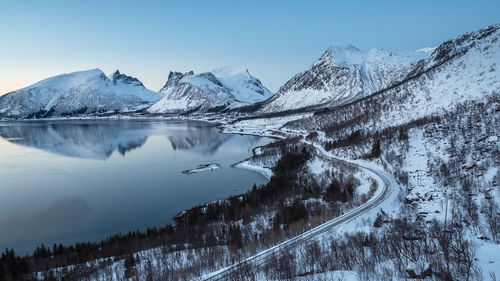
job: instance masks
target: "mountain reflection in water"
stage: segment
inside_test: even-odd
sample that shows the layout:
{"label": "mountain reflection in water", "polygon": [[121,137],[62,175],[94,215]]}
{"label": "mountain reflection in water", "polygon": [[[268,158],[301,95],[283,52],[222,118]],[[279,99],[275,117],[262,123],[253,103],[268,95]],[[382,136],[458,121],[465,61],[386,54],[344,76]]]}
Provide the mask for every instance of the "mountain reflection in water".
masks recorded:
{"label": "mountain reflection in water", "polygon": [[[253,147],[270,143],[270,139],[254,136],[220,133],[216,127],[207,123],[187,121],[131,120],[40,120],[26,122],[0,121],[0,246],[12,248],[21,253],[28,253],[41,244],[68,243],[102,239],[109,235],[138,229],[143,230],[150,226],[165,226],[179,212],[196,205],[245,192],[255,184],[260,185],[268,180],[256,172],[234,168],[230,165],[251,156]],[[217,163],[221,168],[211,172],[187,175],[182,172],[208,163]]]}
{"label": "mountain reflection in water", "polygon": [[[217,128],[209,124],[198,122],[171,122],[167,123],[161,122],[121,120],[113,121],[47,121],[25,122],[8,122],[0,123],[0,137],[17,144],[31,147],[70,157],[107,160],[115,150],[124,156],[129,151],[142,147],[150,135],[164,134],[169,140],[174,150],[192,150],[205,154],[212,154],[225,142],[235,135],[221,134]],[[249,140],[259,138],[248,136]]]}

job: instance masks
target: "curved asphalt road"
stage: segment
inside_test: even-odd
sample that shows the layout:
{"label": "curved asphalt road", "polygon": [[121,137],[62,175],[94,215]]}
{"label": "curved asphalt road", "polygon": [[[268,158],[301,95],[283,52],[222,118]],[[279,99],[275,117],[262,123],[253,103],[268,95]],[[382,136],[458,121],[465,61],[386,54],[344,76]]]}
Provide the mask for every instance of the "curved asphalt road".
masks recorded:
{"label": "curved asphalt road", "polygon": [[274,246],[245,259],[245,260],[211,273],[203,277],[202,280],[226,280],[235,272],[242,268],[251,267],[257,267],[266,263],[273,254],[292,248],[300,244],[308,242],[318,238],[322,235],[335,229],[342,225],[347,223],[378,206],[390,198],[392,194],[398,190],[398,186],[395,180],[390,176],[383,172],[361,164],[349,162],[345,160],[336,159],[322,147],[318,145],[307,142],[307,143],[314,146],[320,154],[336,161],[370,171],[381,179],[383,183],[382,191],[378,193],[364,204],[350,210],[342,215],[324,223],[299,235]]}

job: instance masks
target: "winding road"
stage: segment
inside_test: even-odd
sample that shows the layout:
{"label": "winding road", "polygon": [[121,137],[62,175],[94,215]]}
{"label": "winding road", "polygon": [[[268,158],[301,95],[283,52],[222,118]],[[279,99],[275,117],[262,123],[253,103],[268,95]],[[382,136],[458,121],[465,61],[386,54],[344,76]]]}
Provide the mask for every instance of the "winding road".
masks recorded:
{"label": "winding road", "polygon": [[394,195],[394,193],[399,191],[399,187],[394,178],[382,171],[373,168],[366,165],[336,158],[319,145],[303,141],[306,143],[314,146],[319,153],[326,157],[339,162],[357,167],[361,169],[367,170],[380,178],[383,183],[382,190],[378,192],[364,204],[350,210],[342,215],[324,223],[299,235],[260,252],[237,263],[219,270],[211,273],[203,277],[202,280],[227,280],[229,276],[238,271],[239,269],[257,267],[266,263],[273,254],[292,248],[300,244],[315,240],[324,234],[336,229],[358,217],[379,206]]}

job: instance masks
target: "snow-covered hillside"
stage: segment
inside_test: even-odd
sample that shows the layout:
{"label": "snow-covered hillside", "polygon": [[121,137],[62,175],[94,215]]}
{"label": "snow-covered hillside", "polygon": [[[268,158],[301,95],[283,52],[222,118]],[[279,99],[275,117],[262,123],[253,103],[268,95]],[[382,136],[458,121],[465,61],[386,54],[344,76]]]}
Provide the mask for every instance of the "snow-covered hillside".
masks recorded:
{"label": "snow-covered hillside", "polygon": [[151,91],[145,88],[141,82],[135,78],[121,74],[117,70],[109,79],[100,69],[94,69],[55,76],[41,81],[31,86],[0,96],[0,115],[7,117],[25,118],[59,116],[67,116],[98,113],[119,112],[128,112],[143,109],[162,98],[164,94]]}
{"label": "snow-covered hillside", "polygon": [[329,106],[343,104],[363,97],[389,86],[393,83],[403,79],[408,73],[414,64],[428,56],[427,50],[421,50],[414,52],[400,52],[375,48],[368,51],[362,51],[351,45],[346,46],[335,46],[329,47],[315,63],[307,70],[296,75],[282,86],[274,97],[263,103],[259,112],[275,112],[319,105]]}
{"label": "snow-covered hillside", "polygon": [[[377,248],[377,253],[389,254],[376,262],[361,262],[355,273],[362,280],[403,280],[425,276],[448,275],[450,280],[494,280],[498,274],[500,228],[498,224],[500,212],[499,206],[500,126],[499,118],[500,94],[500,76],[498,66],[500,59],[500,25],[497,24],[477,31],[464,34],[426,51],[431,52],[429,58],[416,63],[403,79],[388,87],[359,100],[318,111],[306,117],[288,122],[281,116],[274,117],[274,127],[291,136],[301,134],[327,149],[336,157],[371,162],[393,174],[402,188],[400,205],[401,211],[395,216],[388,215],[386,206],[377,209],[378,214],[355,226],[357,231],[369,233],[369,240],[360,239],[360,250],[354,252],[364,257],[374,257],[373,253],[366,253],[366,240],[379,246],[386,240],[393,244],[409,245],[410,241],[426,241],[421,254],[412,254],[412,260]],[[259,128],[266,133],[273,132],[259,119],[248,119],[228,125],[228,131],[250,128],[257,134]],[[283,253],[287,261],[294,260],[296,268],[308,263],[313,265],[306,272],[314,272],[314,266],[322,262],[312,263],[305,260],[300,250],[299,255]],[[345,248],[334,245],[329,247],[346,256],[356,243],[348,237],[337,237],[332,240],[345,242]],[[357,268],[351,264],[342,267],[337,260],[333,271]],[[440,245],[431,239],[437,238],[447,242],[434,250],[429,245]],[[339,62],[358,60],[351,56]],[[464,256],[472,262],[464,267]],[[325,255],[327,261],[336,254],[329,253]],[[420,247],[412,244],[408,249],[415,250]],[[402,227],[397,224],[402,221],[409,224]],[[402,232],[393,236],[399,226]],[[390,234],[381,236],[380,229]],[[414,233],[427,233],[417,238]],[[349,255],[349,261],[357,259]],[[383,269],[387,264],[390,270]]]}
{"label": "snow-covered hillside", "polygon": [[428,59],[420,62],[410,71],[407,78],[394,86],[353,103],[342,105],[307,118],[290,123],[286,127],[296,130],[300,128],[307,131],[318,129],[325,131],[335,138],[345,136],[356,130],[363,130],[365,134],[386,128],[397,126],[422,118],[442,114],[453,110],[457,105],[469,101],[487,102],[488,98],[500,96],[500,80],[498,64],[500,60],[500,25],[495,25],[484,29],[466,34],[445,42],[435,49]]}
{"label": "snow-covered hillside", "polygon": [[[261,84],[245,70],[227,67],[200,74],[171,72],[162,91],[166,96],[147,110],[156,114],[177,113],[194,114],[196,118],[217,118],[227,132],[276,136],[284,139],[254,149],[252,157],[235,166],[250,168],[272,177],[265,185],[253,188],[246,193],[194,207],[175,216],[176,225],[158,229],[149,229],[143,234],[136,232],[79,248],[64,248],[40,253],[32,259],[42,280],[64,277],[97,280],[145,279],[204,280],[210,276],[217,280],[342,280],[345,274],[354,280],[475,280],[496,279],[500,274],[500,168],[500,23],[450,39],[435,48],[424,48],[410,54],[377,49],[364,52],[352,46],[329,48],[312,67],[286,83],[274,97]],[[228,135],[219,135],[216,128],[210,128],[204,133],[193,137],[189,130],[177,137],[169,137],[173,149],[191,149],[207,151],[232,138]],[[324,236],[315,236],[305,230],[342,215],[346,223]],[[111,76],[112,83],[141,87],[140,81],[117,73]],[[15,142],[32,146],[41,142],[21,141],[23,130],[0,130]],[[119,141],[127,148],[141,145],[141,137]],[[41,136],[42,144],[52,150],[52,136]],[[234,276],[218,275],[227,267],[234,268]],[[348,217],[358,206],[365,209],[358,217]],[[223,112],[258,102],[237,112]],[[380,203],[366,204],[373,198],[380,198]],[[262,114],[245,116],[250,110]],[[209,117],[197,113],[215,113]],[[256,254],[257,258],[240,262]],[[287,245],[276,250],[273,245]],[[207,145],[207,139],[216,146]]]}
{"label": "snow-covered hillside", "polygon": [[222,111],[247,105],[264,100],[272,96],[272,93],[262,85],[258,79],[249,74],[248,70],[234,67],[222,67],[209,72],[194,74],[192,71],[184,74],[177,72],[170,72],[168,80],[165,85],[161,90],[166,96],[147,110],[152,113],[177,113]]}

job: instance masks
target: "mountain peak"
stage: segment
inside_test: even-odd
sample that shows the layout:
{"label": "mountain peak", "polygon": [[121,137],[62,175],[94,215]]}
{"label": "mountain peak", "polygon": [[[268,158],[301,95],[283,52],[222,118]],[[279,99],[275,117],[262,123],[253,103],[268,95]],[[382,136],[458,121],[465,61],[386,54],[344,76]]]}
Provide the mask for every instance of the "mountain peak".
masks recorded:
{"label": "mountain peak", "polygon": [[225,66],[223,67],[217,68],[212,71],[212,72],[216,77],[221,78],[228,78],[238,76],[242,76],[247,78],[251,76],[246,68],[234,66]]}
{"label": "mountain peak", "polygon": [[112,78],[121,74],[119,70],[118,69],[114,72],[113,73],[110,77],[111,81],[112,79]]}
{"label": "mountain peak", "polygon": [[298,74],[283,85],[275,96],[264,104],[262,112],[295,109],[310,106],[327,106],[338,105],[364,97],[388,86],[404,77],[415,63],[428,57],[428,53],[420,52],[402,52],[388,49],[374,48],[367,51],[363,51],[352,45],[331,46],[326,49],[321,56],[309,69]]}
{"label": "mountain peak", "polygon": [[184,77],[194,75],[194,71],[190,71],[185,73],[170,71],[169,74],[167,81],[164,86],[160,89],[160,92],[164,92],[173,87]]}
{"label": "mountain peak", "polygon": [[160,93],[150,91],[144,88],[141,82],[135,78],[122,74],[115,70],[111,81],[100,69],[87,70],[53,76],[25,88],[14,91],[0,97],[0,113],[6,116],[20,118],[41,118],[55,116],[69,116],[110,112],[127,112],[142,109],[161,99],[164,95]]}
{"label": "mountain peak", "polygon": [[328,47],[326,51],[322,55],[318,61],[320,63],[326,63],[332,65],[339,66],[343,66],[358,65],[363,63],[366,57],[366,53],[352,45],[346,45],[342,46],[332,46]]}
{"label": "mountain peak", "polygon": [[166,94],[164,98],[149,108],[148,111],[154,113],[193,112],[204,112],[228,110],[261,101],[269,98],[272,94],[269,90],[264,87],[258,79],[250,75],[246,68],[228,66],[214,69],[212,72],[206,72],[195,74],[191,71],[186,73],[174,72],[170,72],[167,83],[160,91]]}
{"label": "mountain peak", "polygon": [[42,80],[32,85],[25,88],[26,89],[41,87],[55,87],[58,85],[62,84],[69,87],[72,86],[77,86],[86,83],[91,80],[106,80],[108,79],[104,73],[100,69],[96,68],[95,69],[85,70],[62,74],[50,77]]}
{"label": "mountain peak", "polygon": [[144,86],[141,81],[134,77],[133,77],[123,74],[122,75],[118,69],[109,77],[114,83],[119,82],[121,82],[127,84],[128,84],[139,87],[144,87]]}
{"label": "mountain peak", "polygon": [[232,66],[225,66],[213,70],[212,73],[225,87],[230,88],[234,97],[239,101],[247,103],[253,103],[264,100],[272,96],[272,93],[262,85],[261,81],[250,74],[247,68]]}

